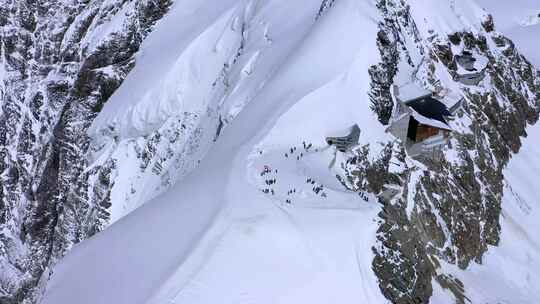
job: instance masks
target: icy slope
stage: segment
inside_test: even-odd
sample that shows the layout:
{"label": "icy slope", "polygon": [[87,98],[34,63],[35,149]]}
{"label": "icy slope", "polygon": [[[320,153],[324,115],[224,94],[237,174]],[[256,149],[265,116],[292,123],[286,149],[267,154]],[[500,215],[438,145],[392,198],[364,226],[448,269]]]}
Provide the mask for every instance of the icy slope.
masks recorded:
{"label": "icy slope", "polygon": [[498,29],[513,40],[522,53],[538,67],[540,67],[540,56],[538,50],[538,45],[537,41],[540,36],[540,3],[535,0],[496,1],[488,0],[477,0],[477,2],[495,17],[497,30]]}
{"label": "icy slope", "polygon": [[[342,100],[332,101],[344,105],[331,116],[332,122],[314,131],[320,133],[318,146],[324,134],[347,127],[359,116],[343,119],[351,112],[364,117],[364,128],[369,129],[377,121],[361,100],[367,90],[367,66],[378,60],[374,44],[376,27],[374,7],[364,2],[342,1],[315,23],[320,1],[304,1],[295,5],[285,1],[273,1],[262,5],[264,14],[274,8],[282,8],[274,23],[301,18],[286,36],[276,35],[273,40],[297,41],[284,62],[253,101],[244,108],[226,129],[196,170],[170,191],[132,213],[103,233],[78,246],[56,269],[43,303],[132,303],[137,302],[160,303],[170,299],[189,304],[213,296],[220,301],[256,300],[271,303],[316,300],[324,303],[337,294],[342,294],[344,300],[383,302],[370,267],[370,249],[375,227],[372,219],[377,209],[374,203],[369,207],[355,195],[337,186],[327,200],[342,206],[332,211],[325,211],[309,205],[310,197],[306,197],[306,209],[290,210],[282,201],[286,196],[285,189],[272,198],[264,195],[257,179],[253,179],[272,158],[265,159],[265,153],[276,154],[272,170],[287,171],[283,155],[293,139],[300,146],[302,138],[293,138],[264,145],[263,156],[258,156],[255,147],[292,106],[300,101],[314,114],[322,116],[329,101],[324,90],[341,91]],[[306,173],[300,169],[283,173],[283,184],[305,183]],[[327,166],[331,159],[322,151],[312,156]],[[274,133],[290,133],[288,124],[284,123]],[[359,289],[352,281],[363,282],[365,289]],[[296,119],[311,119],[303,111]],[[360,69],[347,73],[351,65]],[[249,163],[254,156],[263,158]],[[313,290],[319,290],[322,294],[313,294]],[[329,179],[323,175],[314,178]],[[224,288],[224,281],[231,285]]]}
{"label": "icy slope", "polygon": [[[114,202],[110,220],[114,221],[165,190],[192,170],[204,156],[222,130],[231,122],[247,103],[251,102],[272,76],[295,51],[314,22],[313,11],[318,11],[320,3],[303,3],[297,14],[291,14],[291,7],[278,2],[238,1],[230,5],[220,4],[221,11],[208,2],[192,1],[197,10],[186,10],[186,5],[177,5],[143,46],[137,65],[128,78],[129,84],[121,87],[111,98],[93,124],[91,132],[96,140],[92,149],[96,149],[94,166],[105,166],[114,161],[113,177],[115,181],[111,196]],[[347,46],[341,46],[325,60],[334,63],[322,68],[331,69],[342,61],[351,61],[351,55],[337,53],[342,49],[347,51]],[[188,20],[186,29],[177,30],[177,20]],[[207,25],[201,15],[209,15]],[[171,41],[178,41],[172,46],[168,45]]]}

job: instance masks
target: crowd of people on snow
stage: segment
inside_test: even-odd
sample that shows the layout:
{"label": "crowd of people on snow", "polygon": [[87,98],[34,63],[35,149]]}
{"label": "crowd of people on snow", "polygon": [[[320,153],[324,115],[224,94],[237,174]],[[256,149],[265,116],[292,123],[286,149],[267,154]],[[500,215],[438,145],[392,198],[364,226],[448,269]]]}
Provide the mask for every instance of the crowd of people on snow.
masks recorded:
{"label": "crowd of people on snow", "polygon": [[[300,152],[298,155],[297,151],[297,147],[296,146],[290,147],[286,153],[284,153],[285,158],[294,157],[296,152],[296,160],[299,160],[304,157],[304,153],[305,152],[311,152],[309,151],[313,148],[313,144],[311,143],[306,143],[306,141],[303,141],[302,143],[304,151],[304,152]],[[314,151],[317,152],[319,151],[315,147]]]}
{"label": "crowd of people on snow", "polygon": [[317,184],[314,179],[310,178],[309,177],[306,181],[306,183],[313,185],[312,190],[316,195],[319,195],[320,192],[322,197],[326,198],[327,196],[326,192],[322,191],[324,190],[324,185],[320,184]]}
{"label": "crowd of people on snow", "polygon": [[[289,147],[287,151],[284,155],[285,158],[296,158],[296,160],[299,160],[305,156],[304,152],[305,153],[312,151],[318,152],[318,148],[313,148],[313,144],[302,140],[302,145],[303,151],[300,152],[296,146]],[[316,195],[320,195],[321,197],[326,198],[327,194],[324,190],[324,185],[316,183],[316,181],[312,178],[307,178],[306,183],[312,185],[312,190]],[[277,183],[276,177],[268,177],[263,181],[267,187],[261,190],[263,193],[268,194],[275,195],[275,191],[273,188]],[[277,169],[273,170],[266,164],[260,174],[261,177],[264,177],[268,175],[273,173],[277,174]],[[296,194],[297,190],[296,188],[291,188],[286,193],[287,196],[291,196]],[[292,200],[288,197],[285,201],[286,203],[291,204]],[[259,154],[263,154],[261,150]]]}
{"label": "crowd of people on snow", "polygon": [[357,193],[359,194],[359,196],[366,202],[370,201],[369,200],[369,199],[366,193],[362,191],[361,191]]}

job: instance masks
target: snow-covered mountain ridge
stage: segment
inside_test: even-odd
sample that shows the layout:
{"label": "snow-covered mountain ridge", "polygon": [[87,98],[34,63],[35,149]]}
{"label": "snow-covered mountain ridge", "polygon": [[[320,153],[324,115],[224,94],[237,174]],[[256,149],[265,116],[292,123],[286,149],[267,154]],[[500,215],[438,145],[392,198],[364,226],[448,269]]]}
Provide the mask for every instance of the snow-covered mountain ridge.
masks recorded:
{"label": "snow-covered mountain ridge", "polygon": [[[92,235],[104,226],[110,204],[108,200],[107,179],[87,171],[86,152],[88,148],[87,129],[97,113],[134,65],[133,56],[154,23],[162,17],[171,2],[167,1],[7,1],[0,1],[0,106],[0,175],[0,303],[32,302],[35,286],[47,282],[47,269],[74,244]],[[87,192],[90,175],[105,185],[102,191]]]}
{"label": "snow-covered mountain ridge", "polygon": [[[168,303],[275,302],[463,303],[534,302],[538,297],[539,242],[534,233],[535,191],[523,181],[536,175],[522,165],[524,158],[533,166],[539,161],[526,140],[523,150],[521,140],[539,117],[540,75],[508,39],[494,30],[493,20],[481,7],[469,1],[320,1],[178,1],[172,3],[95,1],[82,4],[58,2],[55,12],[68,20],[46,30],[60,34],[51,50],[54,60],[27,68],[15,59],[27,46],[5,53],[3,96],[18,90],[20,98],[10,103],[4,96],[2,118],[9,106],[23,104],[4,125],[16,127],[4,145],[11,158],[3,163],[7,182],[0,195],[9,212],[3,220],[2,251],[1,303],[36,302],[55,262],[75,243],[107,228],[74,248],[55,268],[41,303]],[[408,82],[463,102],[450,123],[454,131],[438,157],[411,158],[400,141],[384,132],[394,105],[391,86]],[[488,62],[485,77],[478,85],[464,85],[457,80],[462,72],[454,58],[465,51]],[[359,146],[343,154],[325,142],[325,137],[339,134],[356,123],[360,128]],[[58,107],[46,106],[49,120],[29,116],[35,89],[44,87],[47,102],[58,102]],[[25,131],[43,129],[40,141],[28,136],[32,148],[19,144]],[[21,6],[5,19],[23,24],[20,14],[31,9]],[[51,44],[35,37],[42,32],[32,29],[29,40],[38,46]],[[56,95],[49,91],[60,83],[66,86]],[[20,62],[34,62],[36,52]],[[28,73],[27,82],[14,76]],[[389,186],[398,194],[385,196]],[[45,24],[47,15],[34,17]],[[31,126],[22,124],[26,116]]]}
{"label": "snow-covered mountain ridge", "polygon": [[497,21],[497,29],[512,39],[522,53],[536,66],[540,66],[540,57],[536,50],[535,37],[540,36],[540,24],[535,23],[536,17],[540,12],[537,1],[528,0],[502,1],[478,0],[478,3],[486,8],[494,17]]}

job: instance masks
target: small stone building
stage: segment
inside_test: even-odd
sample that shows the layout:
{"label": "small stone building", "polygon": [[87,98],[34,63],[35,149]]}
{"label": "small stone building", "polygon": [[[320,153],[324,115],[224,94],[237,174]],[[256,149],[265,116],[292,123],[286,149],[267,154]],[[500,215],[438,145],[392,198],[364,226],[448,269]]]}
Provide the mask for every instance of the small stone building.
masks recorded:
{"label": "small stone building", "polygon": [[345,152],[358,144],[360,133],[360,128],[356,124],[351,127],[346,135],[339,137],[326,137],[326,141],[328,145],[332,145],[336,147],[340,152]]}
{"label": "small stone building", "polygon": [[440,101],[429,91],[422,89],[415,85],[410,85],[400,88],[394,87],[395,106],[390,120],[390,124],[386,131],[392,134],[403,142],[409,156],[413,157],[431,154],[447,143],[448,137],[452,129],[448,124],[446,120],[451,114],[445,104]]}
{"label": "small stone building", "polygon": [[477,59],[470,51],[463,51],[461,54],[455,55],[455,60],[457,64],[458,68],[457,73],[456,80],[466,85],[478,85],[485,77],[485,72],[487,68],[488,60],[480,55]]}

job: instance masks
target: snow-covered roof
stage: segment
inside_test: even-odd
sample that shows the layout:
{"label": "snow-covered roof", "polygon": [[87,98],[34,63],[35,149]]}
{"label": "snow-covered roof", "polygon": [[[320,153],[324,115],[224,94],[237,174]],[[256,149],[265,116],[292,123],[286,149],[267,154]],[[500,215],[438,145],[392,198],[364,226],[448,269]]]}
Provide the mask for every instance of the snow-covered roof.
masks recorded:
{"label": "snow-covered roof", "polygon": [[479,56],[475,59],[477,59],[475,63],[475,68],[480,71],[486,68],[489,62],[489,60],[484,56]]}
{"label": "snow-covered roof", "polygon": [[407,106],[421,115],[427,118],[437,120],[441,122],[446,123],[445,117],[451,115],[446,105],[439,100],[429,96],[423,98],[412,100],[406,103]]}
{"label": "snow-covered roof", "polygon": [[529,15],[521,21],[519,22],[520,26],[525,27],[533,26],[538,25],[540,24],[540,12],[536,12],[534,13]]}
{"label": "snow-covered roof", "polygon": [[399,99],[405,102],[426,96],[428,96],[432,94],[432,92],[421,87],[415,83],[414,82],[410,82],[405,84],[398,87],[397,96]]}
{"label": "snow-covered roof", "polygon": [[424,125],[435,127],[440,129],[451,130],[451,127],[444,123],[438,120],[428,118],[411,109],[412,111],[411,115],[413,116],[415,120]]}
{"label": "snow-covered roof", "polygon": [[458,69],[457,74],[464,75],[472,73],[476,73],[482,71],[488,66],[489,60],[484,56],[478,55],[474,55],[468,51],[463,51],[461,55],[455,55],[458,63]]}
{"label": "snow-covered roof", "polygon": [[356,124],[354,124],[354,125],[348,128],[335,131],[335,132],[328,136],[329,137],[345,137],[353,135],[357,133],[358,133],[358,135],[360,130],[358,125]]}
{"label": "snow-covered roof", "polygon": [[435,97],[435,98],[442,103],[449,109],[453,107],[459,103],[463,98],[461,92],[458,92],[449,90],[445,90],[441,92]]}

